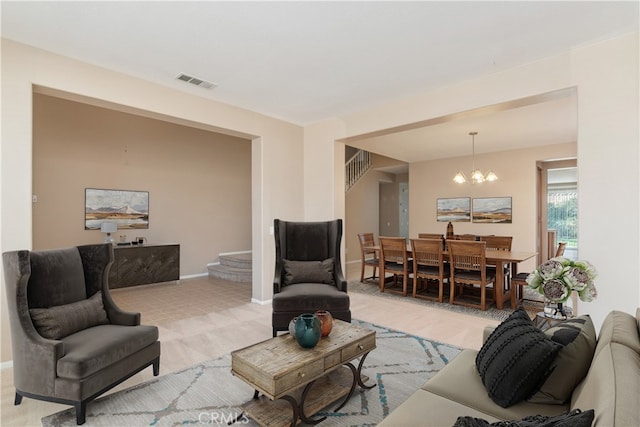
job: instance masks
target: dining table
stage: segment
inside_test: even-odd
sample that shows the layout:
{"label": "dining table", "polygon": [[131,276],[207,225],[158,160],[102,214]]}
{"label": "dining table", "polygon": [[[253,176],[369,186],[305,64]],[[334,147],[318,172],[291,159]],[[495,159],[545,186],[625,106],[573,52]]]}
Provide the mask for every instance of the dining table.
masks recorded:
{"label": "dining table", "polygon": [[[485,249],[486,263],[496,266],[496,274],[494,286],[496,306],[499,309],[503,309],[505,301],[510,301],[512,289],[506,282],[505,275],[505,266],[511,264],[512,275],[517,275],[517,264],[537,256],[537,252],[497,250],[493,249]],[[380,273],[380,289],[384,289],[384,275]],[[368,246],[367,249],[371,249],[379,252],[381,248],[378,244],[373,246]],[[380,265],[380,272],[384,271],[383,259],[379,255]],[[407,244],[407,251],[409,258],[411,255],[411,246]],[[449,254],[448,250],[442,250],[443,254],[446,260]]]}

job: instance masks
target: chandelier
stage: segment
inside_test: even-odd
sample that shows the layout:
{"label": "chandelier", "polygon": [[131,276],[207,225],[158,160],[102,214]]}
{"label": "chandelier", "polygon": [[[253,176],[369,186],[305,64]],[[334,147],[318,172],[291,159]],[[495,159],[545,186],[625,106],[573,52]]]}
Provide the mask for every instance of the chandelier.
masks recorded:
{"label": "chandelier", "polygon": [[[480,183],[487,181],[491,182],[497,180],[498,178],[494,172],[490,170],[485,174],[482,173],[479,168],[476,170],[475,163],[475,136],[479,132],[471,132],[468,134],[472,136],[472,161],[471,184]],[[461,170],[454,176],[453,181],[459,184],[469,182],[465,175]]]}

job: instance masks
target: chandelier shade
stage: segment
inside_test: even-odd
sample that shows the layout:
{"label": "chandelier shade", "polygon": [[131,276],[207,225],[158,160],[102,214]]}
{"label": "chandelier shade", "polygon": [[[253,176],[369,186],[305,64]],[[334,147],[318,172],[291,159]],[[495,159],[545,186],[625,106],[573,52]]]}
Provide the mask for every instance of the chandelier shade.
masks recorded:
{"label": "chandelier shade", "polygon": [[479,132],[471,132],[468,134],[472,136],[472,171],[470,175],[470,179],[467,178],[464,172],[460,171],[454,176],[453,181],[459,184],[462,184],[467,182],[471,182],[471,184],[481,183],[487,181],[492,182],[498,179],[497,175],[490,169],[485,175],[480,169],[475,167],[475,136]]}

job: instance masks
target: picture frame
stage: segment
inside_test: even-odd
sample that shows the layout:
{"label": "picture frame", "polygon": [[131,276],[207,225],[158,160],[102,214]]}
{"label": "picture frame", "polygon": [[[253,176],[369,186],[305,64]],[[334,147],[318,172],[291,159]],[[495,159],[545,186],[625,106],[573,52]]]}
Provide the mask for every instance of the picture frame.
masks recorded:
{"label": "picture frame", "polygon": [[107,189],[85,188],[85,230],[99,230],[103,222],[107,221],[116,223],[118,229],[149,229],[149,191],[143,191],[119,190]]}
{"label": "picture frame", "polygon": [[437,222],[471,222],[471,199],[468,197],[461,197],[459,198],[437,198]]}
{"label": "picture frame", "polygon": [[472,204],[472,221],[475,223],[492,223],[496,224],[501,223],[509,224],[512,223],[512,197],[488,197],[486,198],[474,198]]}

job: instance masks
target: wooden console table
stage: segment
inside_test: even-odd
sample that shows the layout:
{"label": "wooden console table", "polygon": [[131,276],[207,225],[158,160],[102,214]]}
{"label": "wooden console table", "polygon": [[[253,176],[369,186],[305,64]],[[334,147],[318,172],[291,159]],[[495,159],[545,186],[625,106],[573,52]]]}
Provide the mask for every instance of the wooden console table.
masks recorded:
{"label": "wooden console table", "polygon": [[178,280],[180,272],[180,244],[166,244],[164,245],[143,245],[119,246],[114,248],[114,262],[111,267],[109,278],[110,289]]}

